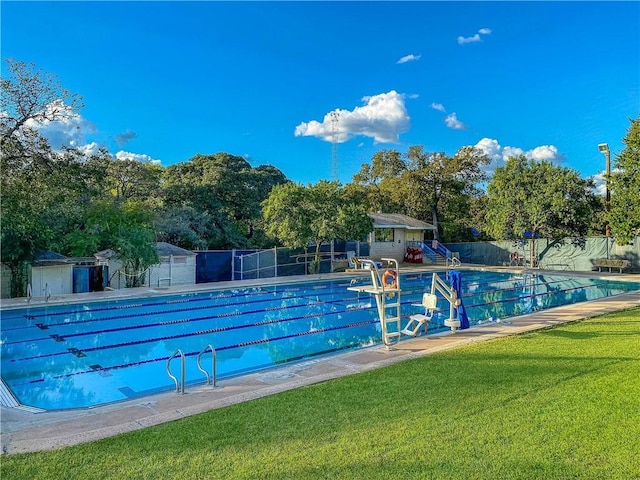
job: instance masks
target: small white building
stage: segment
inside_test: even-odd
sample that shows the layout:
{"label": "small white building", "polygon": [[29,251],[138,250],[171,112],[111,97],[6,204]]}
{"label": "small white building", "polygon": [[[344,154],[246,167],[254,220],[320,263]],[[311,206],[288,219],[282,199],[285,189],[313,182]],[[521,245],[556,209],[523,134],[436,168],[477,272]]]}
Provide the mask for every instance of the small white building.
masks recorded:
{"label": "small white building", "polygon": [[393,258],[402,263],[407,251],[407,242],[424,242],[426,232],[435,232],[436,227],[431,224],[400,214],[378,213],[369,213],[368,215],[373,219],[374,225],[374,230],[369,234],[368,239],[370,246],[370,257],[375,259],[386,258]]}
{"label": "small white building", "polygon": [[[145,272],[143,285],[152,288],[165,287],[181,285],[191,285],[196,283],[196,253],[165,242],[157,242],[156,246],[160,263],[152,266]],[[109,274],[108,287],[115,289],[121,289],[126,288],[126,277],[122,267],[122,263],[115,252],[111,250],[105,250],[95,254],[96,258],[108,264],[109,268]]]}
{"label": "small white building", "polygon": [[157,251],[160,259],[160,263],[149,268],[148,281],[149,287],[164,287],[182,285],[191,285],[196,283],[196,253],[165,242],[157,242]]}
{"label": "small white building", "polygon": [[42,253],[37,256],[31,267],[30,277],[31,293],[32,297],[45,297],[55,295],[69,294],[73,293],[73,263],[66,257],[60,254],[48,251]]}

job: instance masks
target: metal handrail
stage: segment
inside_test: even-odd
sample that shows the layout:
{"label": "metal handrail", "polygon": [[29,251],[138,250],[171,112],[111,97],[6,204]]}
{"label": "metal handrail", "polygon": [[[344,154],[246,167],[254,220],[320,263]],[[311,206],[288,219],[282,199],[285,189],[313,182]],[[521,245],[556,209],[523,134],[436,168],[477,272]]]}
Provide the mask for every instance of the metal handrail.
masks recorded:
{"label": "metal handrail", "polygon": [[[178,348],[171,356],[167,361],[166,369],[169,377],[173,379],[176,385],[176,392],[183,394],[185,393],[185,356],[182,350]],[[180,355],[181,359],[181,382],[179,387],[178,379],[171,373],[170,367],[170,363],[175,356]]]}
{"label": "metal handrail", "polygon": [[[197,359],[197,366],[199,370],[205,374],[207,382],[206,381],[207,385],[212,384],[215,388],[217,385],[216,350],[210,343],[198,354]],[[208,372],[201,366],[201,356],[210,349],[212,353],[212,375],[210,376]]]}
{"label": "metal handrail", "polygon": [[[454,256],[454,257],[446,259],[446,268],[455,268],[461,266],[461,262],[458,258]],[[449,262],[451,262],[451,265],[449,265]]]}

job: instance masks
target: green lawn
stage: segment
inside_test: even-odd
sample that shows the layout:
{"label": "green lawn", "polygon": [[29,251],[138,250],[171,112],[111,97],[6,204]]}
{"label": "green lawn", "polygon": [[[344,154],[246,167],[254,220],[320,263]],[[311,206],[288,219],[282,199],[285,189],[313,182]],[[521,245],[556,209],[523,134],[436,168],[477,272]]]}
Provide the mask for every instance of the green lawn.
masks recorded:
{"label": "green lawn", "polygon": [[493,479],[586,479],[623,480],[640,479],[640,308],[523,335],[486,342],[275,395],[112,438],[56,451],[1,456],[1,479],[223,479]]}

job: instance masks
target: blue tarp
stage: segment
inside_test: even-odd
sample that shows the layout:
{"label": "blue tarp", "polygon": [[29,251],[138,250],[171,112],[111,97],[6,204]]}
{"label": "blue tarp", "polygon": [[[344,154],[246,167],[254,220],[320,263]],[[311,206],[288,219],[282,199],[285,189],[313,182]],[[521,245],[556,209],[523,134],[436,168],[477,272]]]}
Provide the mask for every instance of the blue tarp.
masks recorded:
{"label": "blue tarp", "polygon": [[457,295],[460,300],[460,305],[456,309],[456,316],[460,323],[460,329],[468,329],[470,325],[469,321],[462,299],[461,287],[462,277],[461,272],[456,270],[452,270],[449,272],[450,284],[451,288],[455,291]]}

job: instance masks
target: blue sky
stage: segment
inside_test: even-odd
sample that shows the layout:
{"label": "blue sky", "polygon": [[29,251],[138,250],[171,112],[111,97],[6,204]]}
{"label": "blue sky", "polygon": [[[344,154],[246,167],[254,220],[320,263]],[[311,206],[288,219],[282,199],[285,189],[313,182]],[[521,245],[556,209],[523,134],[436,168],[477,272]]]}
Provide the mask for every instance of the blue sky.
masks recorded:
{"label": "blue sky", "polygon": [[631,120],[640,114],[640,2],[311,2],[205,2],[58,2],[3,1],[1,7],[1,57],[30,62],[58,77],[64,87],[83,96],[85,108],[67,124],[42,126],[54,145],[72,144],[90,151],[102,145],[115,155],[172,165],[197,155],[224,152],[245,157],[252,165],[273,164],[290,179],[304,184],[332,178],[332,141],[336,142],[340,181],[345,184],[379,150],[421,145],[428,151],[452,154],[467,144],[482,147],[498,165],[515,152],[573,167],[585,177],[603,173],[605,161],[596,145],[608,142],[615,160]]}

